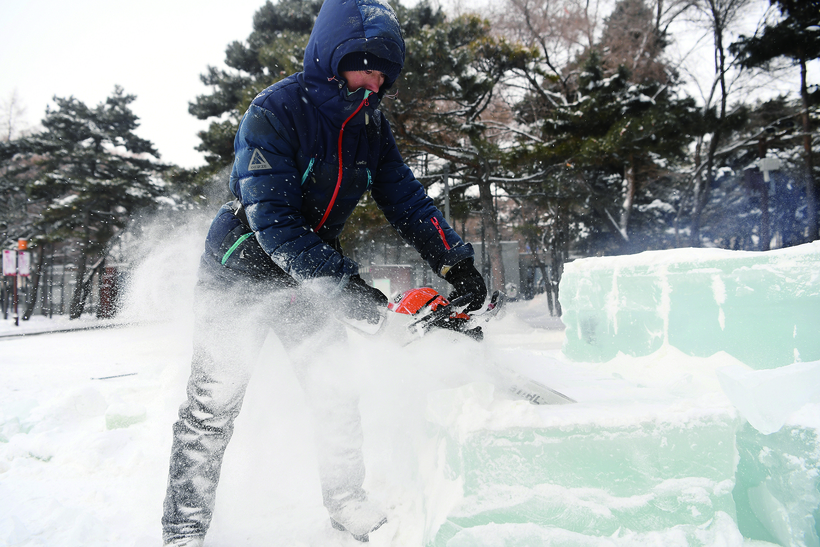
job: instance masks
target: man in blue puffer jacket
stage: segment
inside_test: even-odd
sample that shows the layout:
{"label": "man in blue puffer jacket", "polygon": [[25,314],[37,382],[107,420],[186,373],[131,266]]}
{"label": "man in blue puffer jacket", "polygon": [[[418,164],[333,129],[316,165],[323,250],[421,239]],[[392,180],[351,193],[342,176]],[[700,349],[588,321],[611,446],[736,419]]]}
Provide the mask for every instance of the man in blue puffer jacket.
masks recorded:
{"label": "man in blue puffer jacket", "polygon": [[473,265],[473,251],[450,227],[399,154],[389,125],[377,107],[403,68],[405,47],[394,11],[382,0],[326,0],[317,18],[305,53],[304,70],[264,90],[253,100],[237,131],[230,189],[236,199],[220,209],[209,230],[199,270],[195,305],[196,321],[191,375],[174,433],[169,479],[162,522],[165,545],[201,546],[210,523],[223,456],[249,380],[250,369],[270,329],[275,332],[287,352],[313,414],[323,498],[333,526],[364,542],[387,517],[365,494],[361,428],[354,386],[345,385],[344,331],[335,314],[376,323],[382,320],[387,297],[358,277],[358,264],[343,255],[337,238],[364,192],[369,191],[387,219],[439,275],[455,286],[451,297],[472,295],[467,309],[479,309],[487,295],[484,281]]}

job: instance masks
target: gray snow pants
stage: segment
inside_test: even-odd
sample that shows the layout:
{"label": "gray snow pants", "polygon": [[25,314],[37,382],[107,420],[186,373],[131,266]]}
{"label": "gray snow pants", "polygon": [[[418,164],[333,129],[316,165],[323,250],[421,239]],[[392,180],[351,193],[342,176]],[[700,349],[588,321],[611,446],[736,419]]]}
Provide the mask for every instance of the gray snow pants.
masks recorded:
{"label": "gray snow pants", "polygon": [[344,329],[323,302],[304,289],[286,288],[272,291],[266,283],[250,282],[214,286],[200,281],[196,288],[194,344],[191,373],[187,386],[187,400],[179,409],[179,419],[174,425],[169,477],[162,521],[164,541],[187,537],[203,537],[210,525],[224,452],[231,437],[235,418],[239,414],[253,364],[269,331],[273,330],[284,346],[304,391],[313,418],[320,478],[325,506],[333,511],[335,500],[361,495],[365,472],[362,454],[362,433],[357,399],[340,376],[345,365],[342,349],[345,343]]}

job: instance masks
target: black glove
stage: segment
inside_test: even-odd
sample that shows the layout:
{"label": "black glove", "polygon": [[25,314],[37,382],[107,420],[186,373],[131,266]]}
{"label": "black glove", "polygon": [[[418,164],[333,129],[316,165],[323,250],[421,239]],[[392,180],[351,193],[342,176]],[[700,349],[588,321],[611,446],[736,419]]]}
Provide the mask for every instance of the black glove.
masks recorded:
{"label": "black glove", "polygon": [[449,297],[451,301],[459,297],[470,294],[469,305],[465,308],[466,312],[477,310],[482,307],[487,296],[487,288],[484,280],[482,276],[474,266],[474,261],[471,257],[455,264],[444,277],[455,288]]}
{"label": "black glove", "polygon": [[382,315],[380,308],[386,307],[388,303],[388,298],[380,290],[366,284],[359,275],[354,275],[350,277],[349,282],[342,291],[341,296],[341,301],[345,315],[356,320],[363,320],[373,324],[377,324],[381,321]]}

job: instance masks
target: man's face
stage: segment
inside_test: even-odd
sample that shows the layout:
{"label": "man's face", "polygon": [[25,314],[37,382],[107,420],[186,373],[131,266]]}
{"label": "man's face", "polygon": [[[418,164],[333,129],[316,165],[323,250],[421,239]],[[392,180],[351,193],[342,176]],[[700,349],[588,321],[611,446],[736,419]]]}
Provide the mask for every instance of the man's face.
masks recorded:
{"label": "man's face", "polygon": [[361,88],[367,89],[373,92],[378,92],[385,80],[384,74],[375,70],[364,70],[362,71],[342,71],[340,75],[344,78],[350,91],[355,91]]}

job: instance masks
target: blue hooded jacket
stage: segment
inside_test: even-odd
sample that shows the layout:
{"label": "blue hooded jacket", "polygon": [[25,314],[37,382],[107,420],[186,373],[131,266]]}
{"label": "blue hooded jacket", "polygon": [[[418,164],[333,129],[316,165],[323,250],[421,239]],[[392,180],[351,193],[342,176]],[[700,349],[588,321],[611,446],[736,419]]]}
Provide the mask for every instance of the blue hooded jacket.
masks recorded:
{"label": "blue hooded jacket", "polygon": [[270,270],[285,273],[298,283],[323,277],[336,293],[346,285],[350,276],[358,273],[358,265],[340,253],[335,242],[362,195],[368,190],[387,219],[442,278],[455,263],[473,256],[473,250],[452,230],[399,154],[390,126],[377,108],[386,90],[395,83],[387,80],[377,94],[364,89],[350,91],[336,69],[342,57],[351,52],[364,52],[403,66],[405,47],[395,12],[381,0],[326,0],[317,18],[305,52],[304,69],[264,90],[254,99],[241,122],[235,138],[235,157],[229,186],[247,214],[247,229],[228,205],[222,207],[208,234],[207,249],[223,266],[239,272],[253,272],[239,257],[270,256]]}

